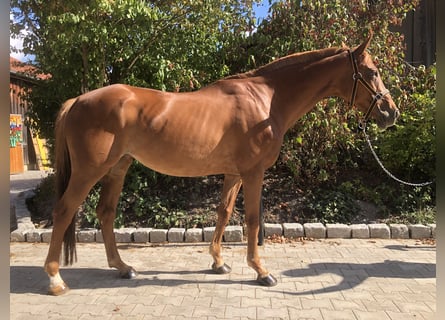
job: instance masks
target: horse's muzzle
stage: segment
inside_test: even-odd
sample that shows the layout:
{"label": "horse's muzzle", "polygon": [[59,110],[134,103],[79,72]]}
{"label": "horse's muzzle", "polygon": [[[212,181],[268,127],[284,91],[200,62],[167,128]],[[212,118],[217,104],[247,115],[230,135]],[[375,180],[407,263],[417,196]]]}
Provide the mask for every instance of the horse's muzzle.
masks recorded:
{"label": "horse's muzzle", "polygon": [[385,102],[378,105],[377,106],[377,111],[376,122],[380,129],[386,129],[389,127],[393,126],[396,122],[400,115],[400,111],[399,110],[392,101],[389,104],[386,100]]}

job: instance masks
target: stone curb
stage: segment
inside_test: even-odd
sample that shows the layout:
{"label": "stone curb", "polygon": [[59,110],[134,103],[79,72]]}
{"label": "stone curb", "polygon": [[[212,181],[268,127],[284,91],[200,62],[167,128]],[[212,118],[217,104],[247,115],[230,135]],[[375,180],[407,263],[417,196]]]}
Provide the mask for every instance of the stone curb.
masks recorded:
{"label": "stone curb", "polygon": [[[337,224],[307,223],[303,224],[297,223],[286,223],[280,224],[264,223],[264,234],[266,238],[276,236],[283,236],[290,239],[304,237],[317,239],[334,238],[346,238],[366,239],[370,238],[389,239],[413,239],[436,238],[436,224],[423,225],[419,224],[410,225],[398,224]],[[151,228],[122,228],[114,230],[116,242],[121,243],[182,243],[211,242],[216,227],[186,228],[157,229]],[[10,233],[10,242],[41,242],[50,243],[52,229],[36,229],[31,221],[30,215],[27,209],[25,199],[32,195],[33,190],[20,193],[17,199],[13,205],[17,219],[17,229]],[[77,241],[87,243],[95,242],[103,243],[102,231],[92,228],[77,230]],[[242,226],[226,226],[223,236],[223,242],[240,242],[244,241],[245,231]]]}
{"label": "stone curb", "polygon": [[[436,238],[436,224],[423,225],[419,224],[410,225],[398,224],[354,224],[350,225],[340,224],[304,223],[306,224],[293,223],[273,224],[265,223],[264,233],[266,238],[275,236],[289,238],[295,238],[304,237],[318,239],[331,239],[338,238],[349,239],[353,238],[360,239],[413,239]],[[204,228],[192,228],[188,229],[182,228],[159,229],[147,228],[122,228],[113,230],[117,243],[184,243],[210,242],[216,227],[206,227]],[[52,229],[19,228],[10,233],[10,242],[50,242]],[[223,242],[240,242],[244,241],[245,232],[242,226],[226,226],[223,238]],[[77,242],[103,242],[101,230],[93,229],[85,229],[77,231]]]}

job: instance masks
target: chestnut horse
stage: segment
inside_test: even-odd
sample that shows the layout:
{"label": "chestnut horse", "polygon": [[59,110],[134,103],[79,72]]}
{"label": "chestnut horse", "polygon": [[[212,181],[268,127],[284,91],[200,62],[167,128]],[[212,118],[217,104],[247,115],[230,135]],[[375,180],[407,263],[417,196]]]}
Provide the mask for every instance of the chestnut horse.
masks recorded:
{"label": "chestnut horse", "polygon": [[393,125],[399,115],[399,111],[385,87],[370,56],[366,51],[372,35],[352,50],[346,47],[317,50],[289,55],[255,70],[225,78],[195,92],[183,93],[170,93],[118,84],[92,91],[65,102],[56,120],[56,173],[59,198],[53,210],[53,230],[45,267],[50,279],[49,294],[58,295],[69,290],[59,274],[59,261],[64,243],[64,264],[72,264],[76,257],[75,244],[75,213],[94,185],[101,180],[102,186],[97,212],[100,222],[109,266],[116,268],[124,279],[136,277],[136,270],[122,261],[117,250],[113,229],[116,208],[126,173],[134,158],[157,172],[175,176],[186,177],[225,174],[221,202],[217,210],[218,220],[209,251],[213,259],[212,269],[219,274],[231,272],[221,256],[221,241],[239,190],[243,186],[247,232],[247,264],[256,271],[259,283],[266,286],[277,285],[277,280],[261,264],[258,252],[259,208],[264,173],[278,158],[285,133],[297,120],[312,109],[317,102],[326,97],[336,96],[344,99],[365,113],[365,121],[372,116],[382,129]]}

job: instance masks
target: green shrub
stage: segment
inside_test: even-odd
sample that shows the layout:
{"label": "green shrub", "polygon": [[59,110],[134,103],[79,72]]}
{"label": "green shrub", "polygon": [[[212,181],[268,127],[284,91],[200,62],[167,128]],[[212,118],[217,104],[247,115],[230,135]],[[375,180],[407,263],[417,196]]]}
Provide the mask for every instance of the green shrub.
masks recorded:
{"label": "green shrub", "polygon": [[[216,206],[219,201],[219,195],[221,184],[219,177],[201,178],[180,178],[159,174],[147,168],[136,161],[131,165],[126,176],[124,186],[118,202],[114,227],[133,226],[148,226],[157,228],[205,226],[213,224]],[[90,193],[83,205],[84,225],[99,227],[96,211],[101,187],[99,182]],[[197,206],[204,208],[195,213],[188,211]],[[210,203],[204,198],[210,196]],[[210,217],[206,213],[211,213]]]}
{"label": "green shrub", "polygon": [[[340,45],[343,41],[352,47],[363,41],[369,28],[375,32],[370,51],[385,83],[402,114],[396,126],[382,133],[373,125],[369,125],[369,133],[377,152],[388,169],[404,180],[418,182],[435,179],[435,71],[435,66],[414,68],[404,62],[404,36],[391,30],[390,25],[400,24],[406,14],[418,4],[417,0],[402,2],[372,2],[337,0],[303,1],[285,0],[272,3],[270,17],[264,20],[252,35],[232,41],[233,47],[228,46],[221,48],[219,61],[225,61],[218,75],[246,71],[269,62],[275,58],[296,52]],[[346,102],[330,97],[320,102],[313,111],[304,116],[286,135],[281,155],[274,169],[289,173],[289,178],[307,193],[307,209],[313,213],[313,219],[325,222],[349,222],[357,212],[356,201],[359,200],[375,204],[381,219],[392,219],[430,221],[435,218],[435,184],[422,188],[404,187],[388,178],[373,158],[356,129],[360,114],[346,106]],[[213,221],[204,214],[211,211],[213,216],[219,196],[209,196],[217,202],[207,203],[204,189],[213,185],[202,183],[204,179],[174,178],[158,174],[136,163],[130,167],[118,206],[115,226],[132,225],[142,225],[158,227],[208,225]],[[174,86],[186,71],[177,63],[173,69],[169,62],[161,59],[156,63],[171,74],[159,80],[159,85]],[[100,183],[91,192],[84,205],[86,222],[98,226],[95,214],[100,188]],[[198,214],[190,215],[191,202],[200,202],[205,209]],[[143,78],[134,78],[131,83],[149,85]],[[215,184],[219,195],[221,185]],[[147,74],[146,69],[141,69],[141,74]],[[52,122],[44,125],[50,128]]]}
{"label": "green shrub", "polygon": [[354,196],[349,193],[344,192],[340,189],[335,190],[317,189],[314,193],[308,197],[307,208],[313,211],[317,221],[324,223],[350,223],[355,215],[357,215],[359,208],[355,200]]}
{"label": "green shrub", "polygon": [[[413,70],[417,76],[412,76],[408,79],[416,79],[412,84],[404,103],[399,106],[401,110],[401,116],[396,125],[392,129],[380,134],[373,127],[371,130],[371,136],[373,139],[373,144],[379,156],[387,168],[402,179],[413,182],[433,181],[435,177],[436,150],[435,127],[435,65],[432,65],[429,69],[422,66]],[[427,88],[424,87],[428,84]]]}
{"label": "green shrub", "polygon": [[357,152],[362,141],[354,133],[353,127],[356,123],[348,119],[355,119],[356,115],[356,110],[345,110],[343,104],[339,103],[338,99],[327,99],[318,104],[315,110],[305,115],[286,135],[284,143],[279,161],[279,165],[285,165],[298,182],[306,185],[316,186],[322,183],[335,183],[338,172],[341,168],[350,167],[354,168],[358,165],[353,154]]}
{"label": "green shrub", "polygon": [[55,182],[55,175],[50,173],[47,177],[43,178],[38,186],[34,190],[34,195],[26,200],[26,204],[31,214],[31,218],[34,223],[41,223],[43,220],[46,225],[51,225],[52,221],[52,211],[55,204],[56,199]]}

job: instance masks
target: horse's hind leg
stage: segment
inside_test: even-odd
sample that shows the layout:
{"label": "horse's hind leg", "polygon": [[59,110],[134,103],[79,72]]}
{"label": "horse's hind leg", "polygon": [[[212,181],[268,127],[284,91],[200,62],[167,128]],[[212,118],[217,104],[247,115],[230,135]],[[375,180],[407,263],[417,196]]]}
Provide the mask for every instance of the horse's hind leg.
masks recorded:
{"label": "horse's hind leg", "polygon": [[241,182],[240,176],[232,175],[226,175],[224,181],[221,203],[217,210],[218,214],[218,218],[217,223],[209,251],[214,260],[212,268],[216,273],[225,274],[231,271],[230,267],[224,263],[221,254],[221,243],[225,227],[229,220],[232,213],[236,198],[239,192],[242,183]]}
{"label": "horse's hind leg", "polygon": [[109,266],[118,269],[121,277],[124,278],[132,278],[136,276],[136,272],[132,267],[125,264],[121,259],[117,249],[113,227],[116,214],[116,209],[127,171],[133,160],[130,156],[124,156],[119,161],[109,172],[109,173],[102,178],[101,182],[102,186],[100,194],[100,199],[97,208],[97,215],[101,225],[101,229],[106,251],[107,259]]}
{"label": "horse's hind leg", "polygon": [[52,295],[60,295],[68,291],[68,288],[62,279],[59,273],[59,264],[65,232],[72,221],[78,208],[86,197],[89,191],[100,178],[99,170],[96,170],[97,175],[95,177],[87,178],[83,175],[73,174],[70,179],[68,186],[60,200],[56,204],[53,211],[53,229],[48,252],[44,267],[49,277],[50,281],[49,289],[48,293]]}

